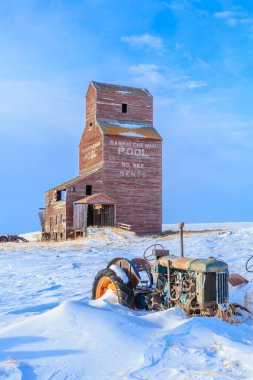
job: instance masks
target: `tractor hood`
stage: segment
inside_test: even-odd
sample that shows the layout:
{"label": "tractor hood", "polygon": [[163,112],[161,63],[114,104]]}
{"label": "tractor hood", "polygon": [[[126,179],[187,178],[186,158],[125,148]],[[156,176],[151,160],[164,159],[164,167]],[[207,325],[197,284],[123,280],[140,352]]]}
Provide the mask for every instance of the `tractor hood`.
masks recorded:
{"label": "tractor hood", "polygon": [[214,257],[210,257],[207,259],[195,259],[170,255],[166,256],[158,258],[158,264],[164,267],[167,267],[168,260],[169,260],[172,268],[176,269],[207,273],[208,272],[228,272],[228,265],[224,261],[215,259]]}

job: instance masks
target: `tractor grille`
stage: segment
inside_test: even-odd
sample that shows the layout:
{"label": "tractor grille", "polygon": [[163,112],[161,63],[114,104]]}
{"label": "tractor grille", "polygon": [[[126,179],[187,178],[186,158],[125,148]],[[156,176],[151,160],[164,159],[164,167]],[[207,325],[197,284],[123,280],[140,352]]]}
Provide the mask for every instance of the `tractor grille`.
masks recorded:
{"label": "tractor grille", "polygon": [[221,273],[216,273],[216,295],[217,303],[220,304],[227,303],[228,301],[228,273],[226,272],[219,272]]}

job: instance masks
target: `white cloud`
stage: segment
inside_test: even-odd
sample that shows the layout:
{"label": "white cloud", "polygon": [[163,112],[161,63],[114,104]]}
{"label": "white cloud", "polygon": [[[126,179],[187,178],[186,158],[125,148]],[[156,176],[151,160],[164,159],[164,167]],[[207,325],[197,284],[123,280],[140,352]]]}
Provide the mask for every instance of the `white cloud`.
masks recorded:
{"label": "white cloud", "polygon": [[238,13],[230,11],[224,11],[222,12],[216,12],[214,13],[214,17],[218,19],[223,19],[234,18],[237,14],[238,16]]}
{"label": "white cloud", "polygon": [[162,38],[150,35],[151,34],[144,34],[142,35],[124,36],[120,39],[124,42],[128,43],[131,47],[136,48],[140,48],[147,47],[152,48],[158,50],[162,50],[163,48],[163,42]]}
{"label": "white cloud", "polygon": [[134,75],[131,80],[136,83],[143,86],[150,86],[155,85],[172,90],[194,90],[200,88],[206,87],[207,85],[205,82],[191,79],[187,76],[178,76],[176,72],[169,72],[161,68],[156,65],[152,64],[138,64],[140,65],[131,66],[129,69],[130,73]]}
{"label": "white cloud", "polygon": [[217,19],[221,19],[226,20],[228,26],[234,27],[235,26],[240,24],[241,25],[253,24],[253,18],[249,16],[246,12],[222,11],[224,12],[215,12],[213,16]]}
{"label": "white cloud", "polygon": [[197,81],[191,80],[185,83],[185,87],[191,90],[198,88],[206,87],[207,86],[206,83],[205,83],[201,81]]}
{"label": "white cloud", "polygon": [[153,64],[138,64],[140,65],[131,66],[129,70],[135,75],[134,80],[136,82],[142,84],[164,84],[165,80],[163,76],[159,71],[159,67]]}
{"label": "white cloud", "polygon": [[171,1],[165,6],[168,8],[172,11],[183,11],[192,7],[192,5],[189,1],[185,0],[180,0],[182,1],[177,0],[175,1]]}
{"label": "white cloud", "polygon": [[182,89],[194,90],[200,88],[206,87],[207,85],[206,83],[202,81],[193,80],[186,78],[188,77],[185,77],[181,78],[175,78],[173,81],[173,87],[177,88],[175,89],[179,89],[184,90]]}
{"label": "white cloud", "polygon": [[204,69],[208,69],[207,70],[211,68],[211,64],[204,60],[198,57],[197,56],[197,61],[200,67]]}

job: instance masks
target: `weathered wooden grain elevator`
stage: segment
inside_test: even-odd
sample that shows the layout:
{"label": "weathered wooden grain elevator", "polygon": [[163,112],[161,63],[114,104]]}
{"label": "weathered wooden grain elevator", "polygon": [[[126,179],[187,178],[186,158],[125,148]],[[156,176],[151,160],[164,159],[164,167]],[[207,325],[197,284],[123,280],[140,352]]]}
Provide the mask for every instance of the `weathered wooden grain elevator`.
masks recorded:
{"label": "weathered wooden grain elevator", "polygon": [[47,235],[58,240],[76,236],[88,226],[113,226],[117,223],[129,225],[133,231],[139,234],[156,234],[161,232],[162,222],[162,138],[153,126],[153,99],[148,90],[131,87],[101,83],[91,81],[86,96],[86,121],[79,146],[79,172],[78,176],[46,192],[45,223],[44,231]]}

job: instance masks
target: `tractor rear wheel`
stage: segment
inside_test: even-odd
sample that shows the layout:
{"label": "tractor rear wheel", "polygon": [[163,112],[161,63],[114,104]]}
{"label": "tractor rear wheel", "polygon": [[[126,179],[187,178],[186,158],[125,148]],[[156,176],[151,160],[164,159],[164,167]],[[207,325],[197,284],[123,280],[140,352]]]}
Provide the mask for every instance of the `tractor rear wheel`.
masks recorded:
{"label": "tractor rear wheel", "polygon": [[130,281],[126,285],[122,280],[111,268],[106,268],[97,273],[93,283],[92,294],[92,299],[98,299],[105,294],[107,290],[112,290],[116,295],[118,299],[118,303],[131,309],[135,308],[134,307],[135,301],[135,297]]}

